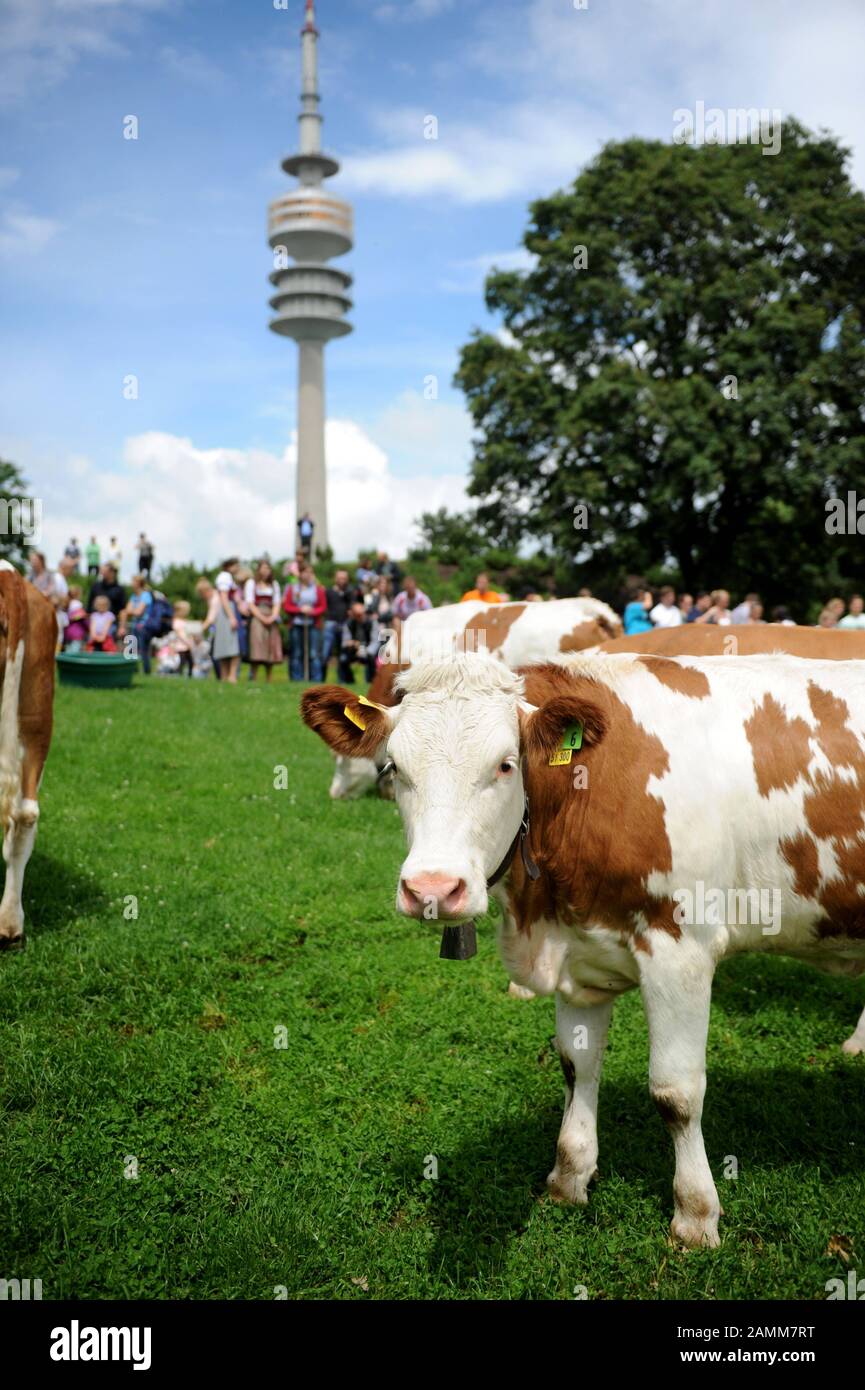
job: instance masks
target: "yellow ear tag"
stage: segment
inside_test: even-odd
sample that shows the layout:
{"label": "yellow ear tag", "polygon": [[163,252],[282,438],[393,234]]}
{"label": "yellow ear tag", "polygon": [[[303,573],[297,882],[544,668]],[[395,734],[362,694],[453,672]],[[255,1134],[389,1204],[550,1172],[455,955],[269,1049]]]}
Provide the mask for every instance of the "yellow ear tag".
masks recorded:
{"label": "yellow ear tag", "polygon": [[359,714],[346,705],[343,712],[346,718],[363,731],[366,729],[366,724]]}
{"label": "yellow ear tag", "polygon": [[566,765],[571,763],[572,757],[572,748],[556,750],[549,759],[549,765],[552,766]]}
{"label": "yellow ear tag", "polygon": [[377,709],[383,712],[387,712],[385,707],[381,706],[381,705],[371,701],[361,694],[358,698],[359,703],[366,705],[368,707]]}

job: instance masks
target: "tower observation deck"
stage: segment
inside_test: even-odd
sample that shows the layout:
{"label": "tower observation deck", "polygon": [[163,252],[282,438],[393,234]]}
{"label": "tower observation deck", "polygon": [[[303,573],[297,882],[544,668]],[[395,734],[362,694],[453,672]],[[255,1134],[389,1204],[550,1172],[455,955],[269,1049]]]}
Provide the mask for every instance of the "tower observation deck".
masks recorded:
{"label": "tower observation deck", "polygon": [[315,523],[315,548],[329,545],[324,434],[325,407],[324,346],[330,339],[347,335],[353,328],[344,315],[353,307],[348,291],[353,279],[349,274],[326,263],[352,249],[354,238],[352,206],[324,190],[323,182],[338,172],[339,163],[321,150],[321,119],[317,66],[318,33],[313,0],[306,0],[305,24],[301,32],[302,58],[302,102],[300,118],[300,152],[282,160],[283,171],[299,180],[299,186],[276,198],[269,206],[268,239],[274,254],[274,269],[269,278],[275,290],[269,300],[273,313],[268,327],[277,334],[297,340],[299,351],[298,397],[297,518],[308,512]]}

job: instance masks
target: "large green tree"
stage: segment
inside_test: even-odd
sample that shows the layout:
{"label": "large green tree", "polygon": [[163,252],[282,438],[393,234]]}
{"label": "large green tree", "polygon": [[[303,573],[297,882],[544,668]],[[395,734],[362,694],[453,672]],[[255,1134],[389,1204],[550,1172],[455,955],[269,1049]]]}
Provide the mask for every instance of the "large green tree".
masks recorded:
{"label": "large green tree", "polygon": [[854,488],[865,498],[865,346],[865,201],[844,172],[847,153],[829,134],[816,135],[788,120],[778,155],[763,154],[760,144],[676,145],[634,139],[607,145],[568,190],[532,204],[524,245],[537,261],[529,272],[493,272],[486,284],[486,303],[503,321],[504,333],[477,333],[462,351],[458,376],[479,434],[469,491],[478,499],[477,519],[490,540],[510,547],[526,536],[571,558],[576,576],[612,590],[626,572],[670,573],[688,587],[759,588],[770,601],[787,600],[802,616],[826,588],[860,576],[862,537],[826,534],[826,498]]}

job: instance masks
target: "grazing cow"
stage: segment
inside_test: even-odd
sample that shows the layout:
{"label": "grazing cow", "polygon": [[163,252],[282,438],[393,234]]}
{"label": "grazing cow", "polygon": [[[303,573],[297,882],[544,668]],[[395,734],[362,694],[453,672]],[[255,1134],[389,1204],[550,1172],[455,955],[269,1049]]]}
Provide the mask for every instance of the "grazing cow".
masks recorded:
{"label": "grazing cow", "polygon": [[509,975],[537,993],[557,995],[557,1041],[566,1083],[565,1111],[548,1188],[556,1199],[583,1203],[597,1164],[597,1094],[608,1023],[616,996],[639,985],[649,1021],[649,1089],[673,1137],[675,1159],[673,1237],[686,1246],[717,1245],[720,1208],[701,1133],[707,1034],[713,971],[723,957],[750,949],[784,952],[834,973],[859,974],[865,964],[865,663],[805,661],[783,655],[678,659],[633,655],[583,657],[518,673],[480,654],[417,664],[398,678],[405,698],[390,710],[362,705],[351,692],[331,686],[312,688],[302,699],[303,718],[337,753],[368,758],[386,750],[409,846],[395,895],[400,913],[462,922],[486,911],[490,887],[502,909],[498,946]]}
{"label": "grazing cow", "polygon": [[[401,626],[397,625],[391,655],[398,659],[381,664],[370,687],[369,696],[374,702],[392,706],[399,697],[394,684],[397,675],[416,659],[444,657],[452,650],[469,651],[483,647],[513,668],[552,660],[558,656],[596,645],[621,633],[621,620],[604,602],[592,598],[573,598],[547,602],[486,604],[476,600],[413,613]],[[382,760],[353,760],[337,755],[329,794],[332,799],[356,799],[372,788],[379,777]],[[377,781],[381,795],[390,796],[388,778]]]}
{"label": "grazing cow", "polygon": [[5,561],[0,562],[0,667],[2,671],[2,695],[0,699],[0,823],[3,833],[3,856],[6,867],[5,887],[0,905],[0,941],[17,940],[23,933],[22,891],[25,871],[32,851],[39,814],[38,791],[51,739],[57,623],[51,603]]}

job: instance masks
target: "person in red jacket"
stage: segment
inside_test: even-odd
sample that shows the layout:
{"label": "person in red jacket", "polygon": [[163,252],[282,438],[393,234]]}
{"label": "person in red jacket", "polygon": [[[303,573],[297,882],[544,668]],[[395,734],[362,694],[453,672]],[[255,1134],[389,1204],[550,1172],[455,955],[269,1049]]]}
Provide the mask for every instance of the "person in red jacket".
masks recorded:
{"label": "person in red jacket", "polygon": [[321,682],[324,678],[321,656],[323,629],[323,617],[327,606],[325,588],[317,582],[311,566],[307,563],[301,569],[297,580],[287,587],[282,604],[283,611],[289,616],[289,672],[291,680]]}

